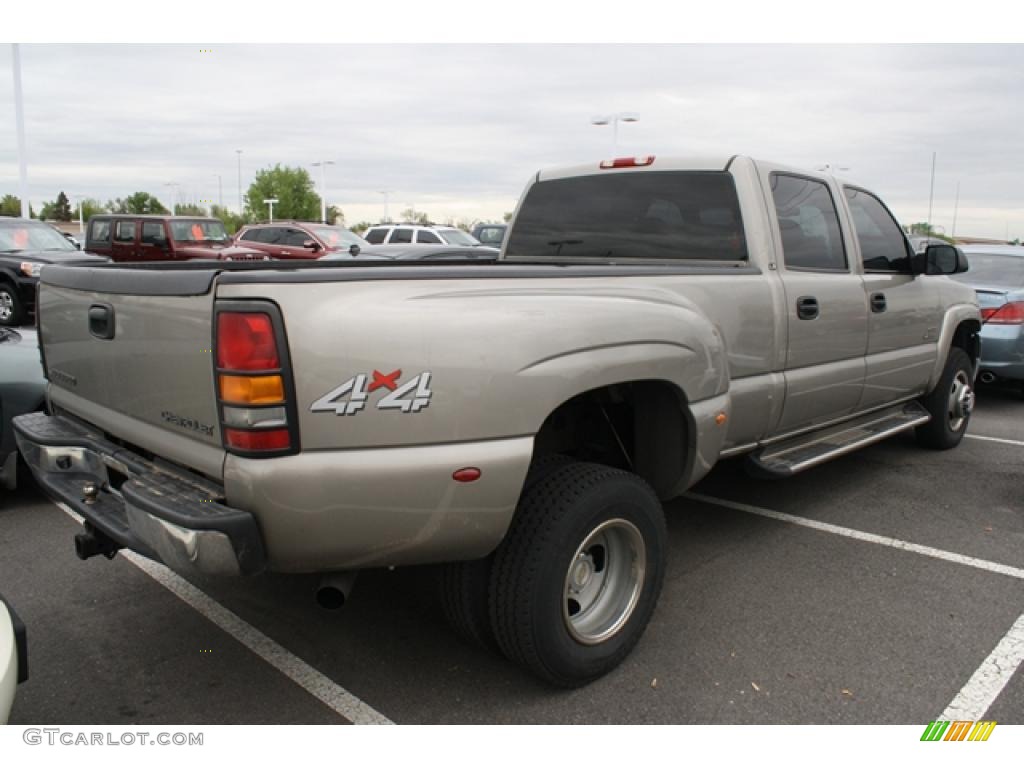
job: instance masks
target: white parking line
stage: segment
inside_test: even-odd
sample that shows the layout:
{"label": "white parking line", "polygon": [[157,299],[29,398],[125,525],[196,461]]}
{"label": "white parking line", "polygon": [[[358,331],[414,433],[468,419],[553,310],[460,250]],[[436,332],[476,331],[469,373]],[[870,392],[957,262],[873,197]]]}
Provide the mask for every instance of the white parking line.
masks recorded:
{"label": "white parking line", "polygon": [[687,492],[683,497],[777,520],[862,541],[878,544],[1007,576],[1024,580],[1024,569],[980,559],[893,538],[865,532],[746,504],[716,498],[697,493]]}
{"label": "white parking line", "polygon": [[[341,716],[354,724],[393,724],[393,722],[277,643],[174,572],[162,565],[127,550],[121,550],[121,554],[130,562],[217,626],[229,634],[276,669]],[[82,518],[63,502],[56,502],[57,506],[81,524]]]}
{"label": "white parking line", "polygon": [[964,437],[972,439],[1019,446],[1024,446],[1024,441],[1013,440],[1011,439],[991,437],[971,434],[965,434]]}
{"label": "white parking line", "polygon": [[1024,661],[1024,615],[1021,615],[992,652],[975,672],[942,714],[939,719],[946,721],[969,720],[980,720]]}

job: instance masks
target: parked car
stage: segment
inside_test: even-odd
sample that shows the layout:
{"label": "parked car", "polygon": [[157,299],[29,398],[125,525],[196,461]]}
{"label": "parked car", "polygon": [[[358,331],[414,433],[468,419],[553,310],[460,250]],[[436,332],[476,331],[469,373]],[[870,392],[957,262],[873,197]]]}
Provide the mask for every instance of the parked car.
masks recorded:
{"label": "parked car", "polygon": [[345,258],[358,255],[369,243],[343,226],[293,221],[274,221],[276,222],[248,225],[236,234],[235,242],[248,248],[259,250],[277,259],[310,259],[321,258],[327,254],[344,254]]}
{"label": "parked car", "polygon": [[970,270],[964,274],[957,275],[955,279],[975,289],[981,309],[982,321],[981,338],[981,354],[978,377],[984,383],[1002,382],[1021,387],[1024,395],[1024,246],[995,246],[965,245],[963,249],[969,260]]}
{"label": "parked car", "polygon": [[11,422],[14,417],[20,414],[41,410],[45,402],[45,380],[41,364],[36,330],[30,327],[15,329],[0,327],[0,488],[14,489],[17,480],[18,454]]}
{"label": "parked car", "polygon": [[158,261],[172,261],[202,259],[213,259],[225,261],[261,261],[269,258],[263,251],[246,247],[236,247],[221,221],[215,218],[122,214],[103,214],[90,217],[86,235],[86,251],[106,256],[117,262]]}
{"label": "parked car", "polygon": [[105,260],[81,252],[50,225],[38,221],[20,218],[0,217],[0,326],[17,326],[25,323],[34,310],[36,286],[40,271],[44,265],[58,263],[66,264],[74,262],[93,263]]}
{"label": "parked car", "polygon": [[[459,633],[493,647],[555,686],[580,686],[616,668],[640,639],[657,603],[671,550],[661,502],[683,494],[722,458],[745,456],[753,472],[784,478],[908,430],[930,450],[958,446],[971,418],[980,315],[974,291],[944,277],[967,269],[965,255],[951,245],[933,245],[919,259],[879,196],[831,176],[725,154],[708,158],[623,158],[533,174],[498,261],[379,264],[348,262],[176,265],[156,271],[146,264],[43,271],[39,316],[53,411],[16,417],[19,448],[41,485],[85,518],[75,549],[83,558],[130,549],[186,573],[253,574],[265,571],[321,573],[320,604],[340,606],[360,568],[441,563],[445,611]],[[88,333],[90,322],[118,329],[114,339]]]}
{"label": "parked car", "polygon": [[[485,246],[462,247],[456,246],[430,246],[410,244],[397,244],[393,245],[369,245],[358,253],[358,260],[363,261],[372,259],[409,261],[466,260],[496,260],[501,252],[497,249]],[[343,252],[329,254],[323,258],[329,260],[352,259],[349,254]]]}
{"label": "parked car", "polygon": [[505,238],[508,228],[508,224],[479,223],[471,230],[471,235],[484,245],[500,248]]}
{"label": "parked car", "polygon": [[13,609],[0,594],[0,725],[7,724],[18,684],[26,681],[28,677],[27,635],[25,626]]}
{"label": "parked car", "polygon": [[479,241],[463,230],[453,227],[429,225],[405,224],[380,224],[368,228],[362,237],[370,244],[417,244],[440,245],[477,246],[482,245]]}

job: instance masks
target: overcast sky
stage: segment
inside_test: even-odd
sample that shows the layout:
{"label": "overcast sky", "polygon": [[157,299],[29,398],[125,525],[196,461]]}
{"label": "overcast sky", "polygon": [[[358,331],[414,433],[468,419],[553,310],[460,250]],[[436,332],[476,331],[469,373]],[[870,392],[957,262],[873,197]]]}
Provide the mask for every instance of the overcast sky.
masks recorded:
{"label": "overcast sky", "polygon": [[[214,45],[208,54],[197,45],[104,45],[21,45],[31,202],[37,208],[63,191],[105,200],[145,189],[169,203],[173,181],[188,199],[217,201],[219,173],[226,205],[238,207],[237,149],[242,149],[242,193],[257,170],[277,163],[306,166],[321,159],[336,161],[327,171],[328,201],[340,205],[349,223],[383,217],[383,190],[391,190],[391,215],[413,205],[434,218],[498,219],[513,207],[530,174],[544,167],[595,161],[612,155],[612,129],[589,124],[594,115],[618,111],[638,112],[639,122],[619,126],[619,154],[712,155],[747,154],[800,167],[843,166],[842,175],[880,192],[905,224],[927,219],[932,152],[937,152],[933,222],[951,233],[957,183],[961,185],[956,230],[960,235],[1024,237],[1024,45],[825,46],[677,45]],[[18,192],[11,47],[4,44],[0,63],[0,195]]]}

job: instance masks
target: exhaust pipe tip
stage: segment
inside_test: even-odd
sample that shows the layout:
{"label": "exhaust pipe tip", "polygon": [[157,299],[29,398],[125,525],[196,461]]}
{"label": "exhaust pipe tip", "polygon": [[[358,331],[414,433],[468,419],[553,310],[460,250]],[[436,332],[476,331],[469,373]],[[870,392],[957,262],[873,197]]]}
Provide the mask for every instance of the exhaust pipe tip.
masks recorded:
{"label": "exhaust pipe tip", "polygon": [[357,573],[350,571],[324,574],[315,593],[316,602],[321,608],[332,611],[341,609],[346,603],[353,586]]}

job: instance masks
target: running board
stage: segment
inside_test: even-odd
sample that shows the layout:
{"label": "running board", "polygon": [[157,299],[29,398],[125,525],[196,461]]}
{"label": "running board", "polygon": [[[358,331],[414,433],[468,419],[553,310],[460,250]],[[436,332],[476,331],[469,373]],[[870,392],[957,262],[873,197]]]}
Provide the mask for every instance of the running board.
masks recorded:
{"label": "running board", "polygon": [[912,401],[895,407],[875,412],[851,421],[764,447],[749,456],[748,467],[753,474],[774,478],[787,477],[929,421],[931,416],[918,402]]}

